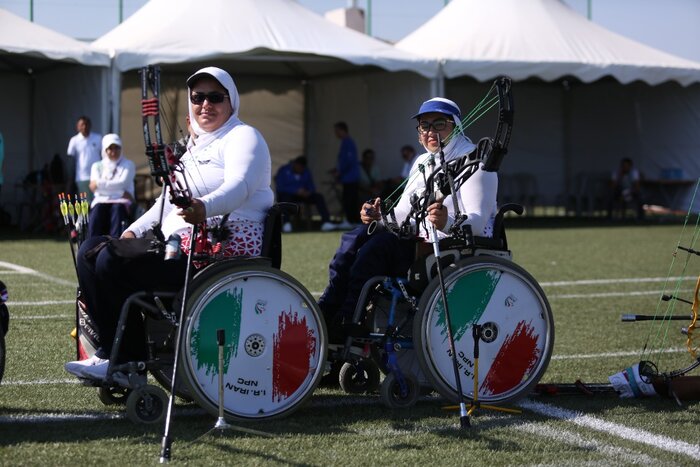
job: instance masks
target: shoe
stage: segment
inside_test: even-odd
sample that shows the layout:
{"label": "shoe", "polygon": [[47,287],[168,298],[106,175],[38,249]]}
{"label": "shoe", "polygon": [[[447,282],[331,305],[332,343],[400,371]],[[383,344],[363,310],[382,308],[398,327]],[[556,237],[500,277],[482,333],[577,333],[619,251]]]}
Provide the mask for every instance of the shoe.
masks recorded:
{"label": "shoe", "polygon": [[284,233],[288,233],[292,232],[292,224],[289,222],[287,222],[283,224],[282,230]]}
{"label": "shoe", "polygon": [[109,360],[101,359],[102,361],[93,365],[87,366],[83,366],[80,372],[79,377],[93,380],[104,380],[106,377],[109,364]]}
{"label": "shoe", "polygon": [[[109,360],[104,360],[103,362],[90,366],[83,367],[80,376],[81,378],[93,381],[104,381],[107,377],[107,372],[109,365]],[[121,372],[113,372],[111,376],[113,383],[119,386],[128,388],[133,386],[130,381],[128,376]],[[146,384],[145,376],[142,382],[142,386]]]}
{"label": "shoe", "polygon": [[332,231],[336,229],[336,225],[330,222],[323,222],[320,228],[321,231],[323,232],[327,232]]}
{"label": "shoe", "polygon": [[345,220],[339,224],[335,225],[338,230],[350,230],[354,228],[356,226],[346,220]]}
{"label": "shoe", "polygon": [[[107,362],[108,364],[108,360],[100,358],[95,355],[90,358],[82,360],[77,361],[67,362],[64,366],[65,370],[71,374],[78,377],[82,377],[82,371],[86,368],[102,364],[102,363]],[[106,367],[105,372],[106,374]]]}

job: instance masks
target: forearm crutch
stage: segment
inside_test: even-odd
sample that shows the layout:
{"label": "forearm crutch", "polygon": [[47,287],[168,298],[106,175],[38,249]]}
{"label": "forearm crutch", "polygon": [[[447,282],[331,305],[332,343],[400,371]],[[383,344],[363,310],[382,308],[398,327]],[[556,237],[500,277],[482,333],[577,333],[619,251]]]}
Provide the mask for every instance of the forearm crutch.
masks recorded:
{"label": "forearm crutch", "polygon": [[170,437],[170,425],[176,389],[176,383],[178,363],[183,334],[184,323],[190,274],[196,238],[199,231],[199,226],[194,224],[191,234],[187,261],[181,308],[179,316],[177,336],[175,344],[173,367],[171,383],[171,388],[169,397],[164,429],[161,445],[160,463],[168,463],[171,457],[171,449],[172,441]]}
{"label": "forearm crutch", "polygon": [[442,269],[440,254],[441,255],[438,241],[437,230],[434,224],[430,223],[430,232],[432,240],[438,278],[440,286],[441,297],[443,302],[449,349],[451,354],[455,378],[457,395],[460,412],[460,427],[465,428],[470,426],[469,417],[467,411],[461,384],[460,373],[455,348],[446,290]]}

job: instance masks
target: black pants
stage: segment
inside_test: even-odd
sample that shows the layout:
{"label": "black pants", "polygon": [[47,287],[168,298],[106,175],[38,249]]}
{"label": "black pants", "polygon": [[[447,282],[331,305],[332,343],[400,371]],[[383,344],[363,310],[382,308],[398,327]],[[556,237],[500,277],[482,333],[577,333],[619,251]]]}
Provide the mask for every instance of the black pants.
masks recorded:
{"label": "black pants", "polygon": [[[87,308],[87,312],[97,328],[100,340],[100,347],[95,354],[101,358],[109,358],[112,348],[121,309],[128,296],[137,291],[160,289],[164,288],[176,290],[183,286],[186,272],[187,258],[183,255],[177,260],[164,261],[161,256],[149,255],[135,259],[126,259],[115,256],[107,247],[101,249],[98,254],[85,256],[108,237],[97,236],[83,242],[77,256],[77,266],[80,286]],[[145,343],[142,320],[138,312],[131,312],[120,348],[120,361],[129,361],[145,358]]]}
{"label": "black pants", "polygon": [[328,324],[346,321],[351,319],[364,284],[374,276],[383,275],[394,277],[405,277],[415,257],[415,240],[402,240],[390,232],[382,231],[367,235],[367,226],[363,225],[343,234],[340,245],[329,265],[329,283],[318,303]]}
{"label": "black pants", "polygon": [[90,209],[88,228],[88,238],[101,235],[109,235],[115,238],[119,237],[128,223],[129,219],[129,213],[127,205],[122,203],[99,203]]}

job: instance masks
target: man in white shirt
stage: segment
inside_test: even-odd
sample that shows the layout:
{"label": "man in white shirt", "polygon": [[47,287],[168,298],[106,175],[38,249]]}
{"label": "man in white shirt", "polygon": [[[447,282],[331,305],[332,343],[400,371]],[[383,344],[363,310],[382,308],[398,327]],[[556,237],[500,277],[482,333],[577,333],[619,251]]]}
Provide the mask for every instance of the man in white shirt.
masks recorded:
{"label": "man in white shirt", "polygon": [[[67,155],[75,159],[74,170],[75,180],[78,193],[87,193],[88,197],[88,202],[92,203],[93,194],[89,187],[92,164],[101,160],[101,150],[102,136],[91,131],[91,120],[86,116],[81,116],[78,120],[76,126],[78,133],[71,138],[68,145]],[[68,164],[69,167],[73,164]]]}

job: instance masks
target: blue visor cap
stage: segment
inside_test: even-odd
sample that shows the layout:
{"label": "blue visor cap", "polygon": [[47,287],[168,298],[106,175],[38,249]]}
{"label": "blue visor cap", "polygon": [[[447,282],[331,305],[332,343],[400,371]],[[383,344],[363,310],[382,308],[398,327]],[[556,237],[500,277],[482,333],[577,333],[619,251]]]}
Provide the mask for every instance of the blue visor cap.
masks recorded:
{"label": "blue visor cap", "polygon": [[432,98],[422,104],[417,113],[410,118],[416,118],[423,114],[432,112],[441,113],[457,119],[461,119],[461,112],[456,103],[448,99],[442,98]]}

